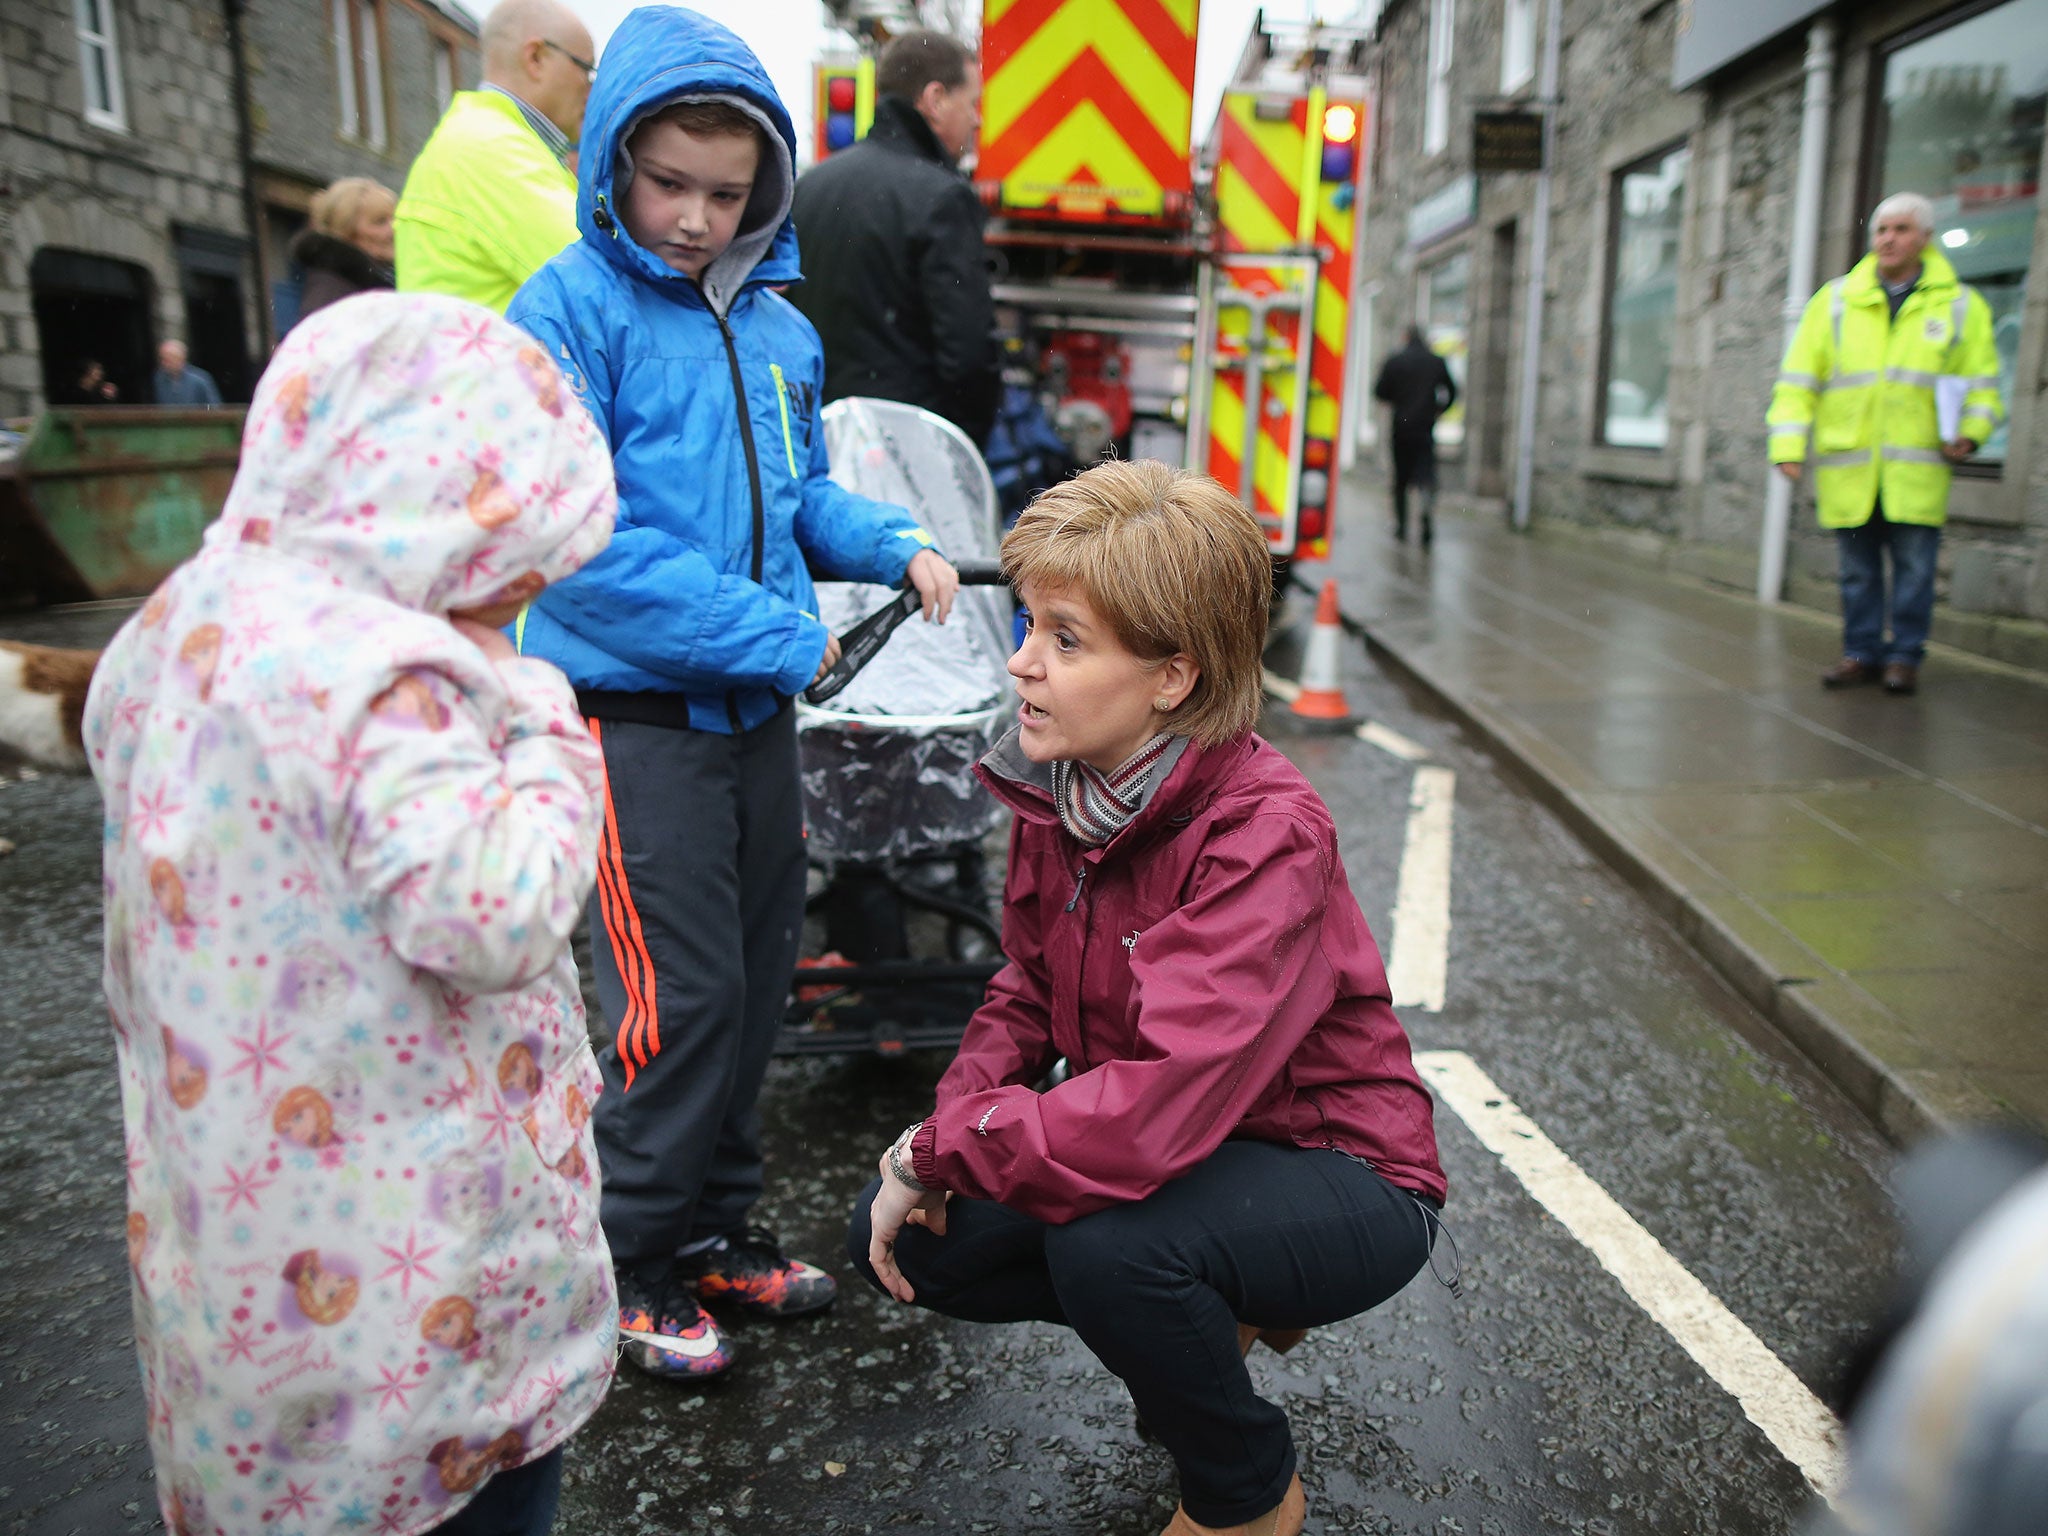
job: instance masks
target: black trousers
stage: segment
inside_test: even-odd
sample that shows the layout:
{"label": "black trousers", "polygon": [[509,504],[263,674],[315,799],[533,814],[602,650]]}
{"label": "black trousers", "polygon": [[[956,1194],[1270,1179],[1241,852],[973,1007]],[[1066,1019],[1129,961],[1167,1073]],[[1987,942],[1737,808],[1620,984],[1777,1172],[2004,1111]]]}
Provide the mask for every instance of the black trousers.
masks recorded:
{"label": "black trousers", "polygon": [[[1428,1226],[1419,1200],[1344,1153],[1234,1140],[1191,1172],[1147,1197],[1059,1225],[1041,1223],[994,1202],[957,1197],[950,1202],[946,1237],[906,1226],[897,1241],[896,1259],[920,1306],[971,1322],[1042,1321],[1068,1325],[1128,1388],[1140,1414],[1177,1463],[1184,1506],[1193,1520],[1212,1527],[1244,1523],[1279,1504],[1297,1464],[1284,1412],[1258,1396],[1237,1345],[1237,1322],[1280,1329],[1322,1326],[1362,1313],[1398,1293],[1428,1260]],[[867,1256],[876,1180],[864,1190],[851,1217],[848,1258],[879,1289]]]}
{"label": "black trousers", "polygon": [[596,724],[607,770],[607,806],[592,914],[594,980],[610,1036],[597,1055],[606,1084],[593,1113],[602,1175],[602,1222],[620,1278],[658,1304],[679,1246],[741,1230],[764,1185],[757,1102],[787,996],[804,920],[805,861],[794,713],[786,707],[774,718],[737,736],[606,720]]}
{"label": "black trousers", "polygon": [[1397,424],[1392,435],[1393,497],[1397,536],[1405,538],[1408,525],[1408,494],[1411,486],[1423,491],[1423,517],[1426,524],[1432,515],[1437,482],[1434,429],[1433,424],[1419,428]]}

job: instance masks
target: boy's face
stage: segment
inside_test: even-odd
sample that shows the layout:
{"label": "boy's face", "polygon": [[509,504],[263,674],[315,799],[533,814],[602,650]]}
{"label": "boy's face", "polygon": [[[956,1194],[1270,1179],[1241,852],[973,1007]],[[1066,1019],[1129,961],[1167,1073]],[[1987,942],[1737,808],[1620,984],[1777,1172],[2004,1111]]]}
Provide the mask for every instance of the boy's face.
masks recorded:
{"label": "boy's face", "polygon": [[656,120],[636,131],[629,146],[634,172],[621,212],[628,235],[672,270],[696,279],[727,249],[737,232],[751,192],[760,154],[757,135],[724,134],[698,138],[671,122]]}

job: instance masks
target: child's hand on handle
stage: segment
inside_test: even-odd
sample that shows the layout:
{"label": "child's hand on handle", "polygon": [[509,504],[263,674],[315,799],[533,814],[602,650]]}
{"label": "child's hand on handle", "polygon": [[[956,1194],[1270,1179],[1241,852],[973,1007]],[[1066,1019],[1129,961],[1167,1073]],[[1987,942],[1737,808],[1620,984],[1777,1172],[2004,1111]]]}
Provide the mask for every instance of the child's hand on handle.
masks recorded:
{"label": "child's hand on handle", "polygon": [[838,637],[828,635],[827,645],[811,684],[816,687],[840,660],[842,653],[841,645]]}
{"label": "child's hand on handle", "polygon": [[450,614],[449,621],[452,627],[477,647],[493,663],[514,658],[519,654],[499,629],[457,614]]}
{"label": "child's hand on handle", "polygon": [[923,614],[926,620],[944,623],[949,616],[960,585],[959,575],[956,569],[934,550],[925,549],[915,555],[908,566],[907,577],[920,595]]}

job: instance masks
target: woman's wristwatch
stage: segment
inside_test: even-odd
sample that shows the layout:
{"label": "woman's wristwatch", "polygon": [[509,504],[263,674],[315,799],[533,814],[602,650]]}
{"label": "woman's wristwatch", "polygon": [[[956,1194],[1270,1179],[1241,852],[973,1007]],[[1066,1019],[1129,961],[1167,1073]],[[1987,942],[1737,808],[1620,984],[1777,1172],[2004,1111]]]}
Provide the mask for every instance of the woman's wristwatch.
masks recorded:
{"label": "woman's wristwatch", "polygon": [[924,1122],[920,1120],[907,1127],[887,1151],[887,1162],[891,1175],[909,1189],[921,1193],[927,1192],[928,1188],[917,1179],[901,1155]]}

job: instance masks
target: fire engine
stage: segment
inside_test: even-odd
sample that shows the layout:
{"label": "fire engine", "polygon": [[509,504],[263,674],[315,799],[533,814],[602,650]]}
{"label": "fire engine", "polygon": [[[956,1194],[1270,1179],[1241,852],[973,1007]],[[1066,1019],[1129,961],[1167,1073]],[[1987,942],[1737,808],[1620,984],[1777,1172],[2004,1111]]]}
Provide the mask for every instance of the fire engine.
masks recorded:
{"label": "fire engine", "polygon": [[[1347,357],[1359,196],[1372,126],[1363,29],[1254,22],[1205,145],[1192,138],[1198,0],[986,0],[982,38],[983,120],[974,175],[986,208],[999,324],[1079,462],[1110,454],[1161,459],[1212,474],[1257,514],[1279,561],[1324,556],[1333,522],[1338,446],[1346,425]],[[821,157],[856,139],[872,112],[872,65],[847,58],[818,67],[817,150]]]}

